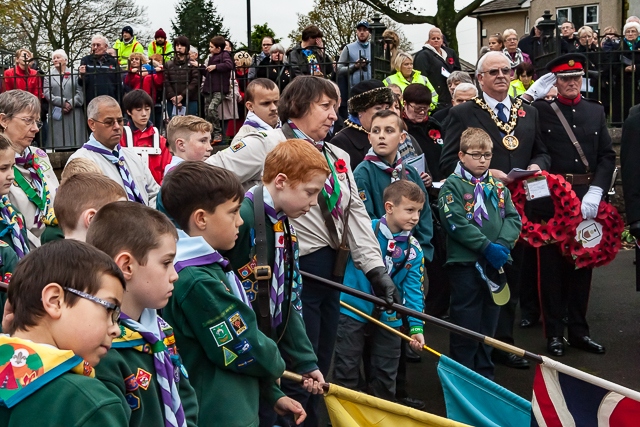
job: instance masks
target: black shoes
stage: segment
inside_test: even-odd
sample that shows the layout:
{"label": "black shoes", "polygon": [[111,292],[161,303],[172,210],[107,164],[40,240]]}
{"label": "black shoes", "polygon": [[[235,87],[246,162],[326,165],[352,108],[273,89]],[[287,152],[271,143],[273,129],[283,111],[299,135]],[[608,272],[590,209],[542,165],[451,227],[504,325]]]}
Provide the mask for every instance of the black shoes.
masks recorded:
{"label": "black shoes", "polygon": [[606,351],[605,347],[595,342],[588,336],[578,337],[570,338],[569,342],[570,346],[596,354],[604,354]]}
{"label": "black shoes", "polygon": [[536,320],[530,320],[525,318],[521,320],[520,324],[520,328],[530,328],[538,324],[538,321]]}
{"label": "black shoes", "polygon": [[530,363],[525,359],[514,354],[494,349],[492,355],[492,360],[496,363],[501,364],[510,368],[519,369],[527,369],[530,367]]}
{"label": "black shoes", "polygon": [[549,337],[547,341],[547,351],[553,356],[560,357],[564,355],[564,346],[563,337]]}
{"label": "black shoes", "polygon": [[421,400],[415,398],[409,397],[404,397],[406,398],[399,399],[398,402],[402,405],[410,407],[416,409],[421,410],[425,408],[426,406],[425,402]]}

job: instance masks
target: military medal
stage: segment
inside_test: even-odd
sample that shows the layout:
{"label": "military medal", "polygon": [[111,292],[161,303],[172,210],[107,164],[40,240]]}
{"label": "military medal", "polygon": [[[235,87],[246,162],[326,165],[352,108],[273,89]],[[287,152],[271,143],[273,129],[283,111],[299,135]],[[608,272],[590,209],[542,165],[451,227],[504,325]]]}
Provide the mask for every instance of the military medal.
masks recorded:
{"label": "military medal", "polygon": [[502,141],[504,146],[509,150],[514,150],[519,146],[519,142],[517,138],[515,136],[511,135],[505,135]]}

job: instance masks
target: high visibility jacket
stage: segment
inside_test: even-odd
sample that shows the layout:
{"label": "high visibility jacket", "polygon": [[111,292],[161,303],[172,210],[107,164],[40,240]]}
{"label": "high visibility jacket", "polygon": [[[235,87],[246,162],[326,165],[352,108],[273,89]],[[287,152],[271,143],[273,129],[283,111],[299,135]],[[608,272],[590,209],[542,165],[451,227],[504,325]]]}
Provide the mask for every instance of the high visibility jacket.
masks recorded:
{"label": "high visibility jacket", "polygon": [[144,49],[141,43],[137,42],[136,36],[132,38],[134,39],[129,43],[125,43],[120,39],[115,42],[113,48],[117,53],[119,65],[124,69],[128,69],[128,59],[131,54],[135,52],[144,53]]}
{"label": "high visibility jacket", "polygon": [[148,58],[155,54],[163,55],[164,61],[162,62],[167,62],[170,60],[170,56],[166,56],[173,52],[173,47],[170,41],[166,40],[164,45],[160,45],[156,44],[155,40],[149,44],[148,49]]}

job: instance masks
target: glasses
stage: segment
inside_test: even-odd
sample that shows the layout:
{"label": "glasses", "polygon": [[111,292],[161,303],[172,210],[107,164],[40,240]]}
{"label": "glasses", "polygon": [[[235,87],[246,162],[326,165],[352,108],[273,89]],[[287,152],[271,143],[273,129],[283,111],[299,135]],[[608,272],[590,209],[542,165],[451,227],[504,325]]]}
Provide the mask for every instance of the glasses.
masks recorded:
{"label": "glasses", "polygon": [[408,103],[406,104],[411,107],[416,113],[421,114],[427,113],[429,109],[429,107],[416,107],[415,105]]}
{"label": "glasses", "polygon": [[124,122],[124,117],[119,117],[121,118],[113,119],[108,119],[104,121],[101,121],[91,118],[92,121],[103,124],[107,127],[113,127],[117,121],[118,125],[122,126]]}
{"label": "glasses", "polygon": [[40,121],[33,118],[27,117],[14,117],[21,120],[26,124],[26,125],[30,127],[34,125],[35,124],[39,130],[40,129],[41,129],[44,123]]}
{"label": "glasses", "polygon": [[492,153],[473,153],[463,152],[464,154],[469,155],[475,160],[480,160],[483,156],[486,160],[490,160],[492,157]]}
{"label": "glasses", "polygon": [[506,42],[515,42],[519,40],[515,37],[513,37],[505,39]]}
{"label": "glasses", "polygon": [[118,323],[120,316],[121,310],[120,306],[109,302],[99,298],[95,296],[76,289],[67,287],[63,287],[64,290],[72,293],[80,297],[91,301],[104,307],[111,316],[112,324],[114,325]]}
{"label": "glasses", "polygon": [[488,73],[489,75],[494,77],[499,75],[500,71],[503,75],[510,75],[511,71],[511,68],[507,67],[496,69],[491,69],[480,73]]}

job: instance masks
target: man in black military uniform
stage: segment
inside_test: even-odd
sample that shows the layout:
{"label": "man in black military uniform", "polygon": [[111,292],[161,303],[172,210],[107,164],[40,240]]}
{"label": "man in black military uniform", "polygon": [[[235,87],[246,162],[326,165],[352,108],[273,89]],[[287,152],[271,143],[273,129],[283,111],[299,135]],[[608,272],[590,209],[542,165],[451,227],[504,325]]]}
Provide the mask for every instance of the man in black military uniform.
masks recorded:
{"label": "man in black military uniform", "polygon": [[[538,127],[538,113],[536,109],[508,95],[511,71],[507,58],[500,52],[489,52],[480,59],[476,72],[477,79],[483,91],[483,95],[451,108],[449,115],[450,121],[446,133],[440,161],[440,168],[444,176],[449,176],[453,171],[458,161],[460,138],[463,131],[470,127],[483,128],[490,136],[493,143],[493,153],[490,170],[493,176],[506,184],[510,184],[507,174],[514,168],[535,170],[548,168],[549,157]],[[523,243],[518,243],[511,253],[513,260],[512,265],[505,265],[505,271],[511,291],[511,300],[501,308],[495,338],[513,344],[513,327],[518,299],[518,287],[525,248]],[[529,362],[515,355],[494,351],[494,360],[514,368],[528,368]]]}
{"label": "man in black military uniform", "polygon": [[[558,96],[554,101],[538,100],[531,104],[538,110],[542,136],[551,158],[549,173],[564,175],[581,201],[581,212],[584,220],[595,218],[604,193],[609,189],[615,165],[615,154],[606,124],[604,108],[599,102],[582,97],[580,92],[586,59],[582,54],[572,53],[556,58],[547,65],[548,70],[557,77]],[[543,317],[548,351],[555,356],[562,356],[564,352],[564,324],[561,319],[568,313],[568,342],[573,347],[600,354],[605,353],[605,348],[590,338],[586,315],[593,268],[578,268],[560,253],[560,245],[554,244],[540,247],[540,287]],[[538,219],[547,219],[554,214],[551,198],[537,200],[534,210]]]}

